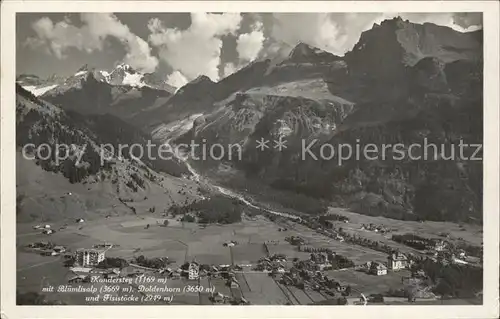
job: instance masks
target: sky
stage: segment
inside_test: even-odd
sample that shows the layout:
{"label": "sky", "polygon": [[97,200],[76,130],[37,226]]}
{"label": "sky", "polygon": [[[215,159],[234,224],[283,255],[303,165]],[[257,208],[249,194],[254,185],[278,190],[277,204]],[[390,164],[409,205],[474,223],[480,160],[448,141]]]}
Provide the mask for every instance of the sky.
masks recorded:
{"label": "sky", "polygon": [[16,17],[16,74],[34,74],[44,78],[54,74],[65,76],[73,74],[84,64],[100,69],[111,71],[118,63],[127,63],[137,70],[146,73],[155,72],[172,86],[179,87],[201,75],[205,75],[216,81],[236,71],[256,59],[271,58],[287,55],[297,43],[302,42],[341,56],[355,45],[362,32],[372,28],[373,24],[398,15],[415,23],[428,22],[450,27],[461,32],[468,32],[482,28],[482,13],[114,13],[18,13]]}

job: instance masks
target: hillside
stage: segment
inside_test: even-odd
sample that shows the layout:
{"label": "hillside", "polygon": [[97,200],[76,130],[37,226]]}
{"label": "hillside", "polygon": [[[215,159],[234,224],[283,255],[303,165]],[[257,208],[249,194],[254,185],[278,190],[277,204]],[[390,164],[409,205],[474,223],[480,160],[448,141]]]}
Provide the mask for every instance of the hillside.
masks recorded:
{"label": "hillside", "polygon": [[[143,213],[152,208],[163,210],[174,204],[178,205],[188,203],[199,197],[197,187],[194,183],[172,176],[190,173],[180,164],[174,161],[142,161],[133,159],[125,150],[121,159],[115,154],[103,153],[102,145],[124,143],[131,144],[136,143],[141,145],[150,139],[144,133],[111,116],[86,116],[65,111],[37,97],[17,85],[16,108],[16,122],[17,128],[16,143],[18,148],[16,153],[17,171],[17,217],[20,222],[32,221],[73,220],[80,217],[87,218],[101,218],[108,215]],[[54,151],[48,155],[46,147],[38,154],[31,149],[27,149],[28,159],[22,156],[22,147],[31,142],[36,147],[46,143],[53,151],[60,144],[72,145],[69,155],[66,159],[58,161]],[[102,163],[100,154],[106,154]],[[60,155],[66,154],[62,147]]]}

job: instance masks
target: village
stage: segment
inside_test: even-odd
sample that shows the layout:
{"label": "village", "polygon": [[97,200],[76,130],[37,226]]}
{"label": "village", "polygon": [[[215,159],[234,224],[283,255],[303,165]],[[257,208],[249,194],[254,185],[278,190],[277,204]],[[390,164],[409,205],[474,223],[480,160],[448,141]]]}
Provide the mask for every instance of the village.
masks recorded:
{"label": "village", "polygon": [[[57,258],[69,272],[64,278],[67,284],[90,284],[92,276],[108,279],[154,276],[158,285],[164,287],[163,282],[177,289],[188,286],[197,285],[207,288],[189,297],[201,304],[261,304],[264,291],[276,293],[280,297],[268,298],[271,304],[319,304],[358,305],[394,302],[433,302],[445,297],[456,297],[455,293],[443,291],[443,296],[432,292],[436,285],[430,278],[436,276],[427,272],[452,265],[479,270],[482,258],[469,257],[466,251],[441,238],[426,239],[415,235],[395,234],[388,236],[393,230],[382,225],[364,224],[357,230],[377,233],[395,245],[359,238],[348,231],[349,219],[330,216],[291,218],[281,216],[262,216],[250,219],[247,223],[254,222],[273,224],[271,239],[253,240],[251,234],[246,242],[241,236],[215,243],[217,251],[228,251],[229,258],[207,258],[202,254],[187,254],[181,259],[179,254],[170,255],[167,250],[164,255],[144,256],[138,248],[131,256],[121,255],[122,242],[96,242],[88,247],[70,247],[52,239],[71,228],[81,232],[89,227],[84,219],[62,225],[56,233],[51,225],[36,225],[32,227],[50,240],[31,242],[24,246],[23,251]],[[182,223],[182,229],[193,234],[201,233],[213,227],[227,228],[232,226],[199,226],[194,223]],[[375,253],[354,255],[348,251],[357,247],[365,248]],[[136,294],[144,294],[144,289],[135,285]],[[178,294],[173,303],[188,297]],[[324,244],[318,245],[314,238],[320,237]],[[309,231],[312,236],[304,236],[304,231]],[[148,225],[142,229],[155,230]],[[425,244],[416,248],[416,242]],[[241,251],[248,252],[243,258]]]}

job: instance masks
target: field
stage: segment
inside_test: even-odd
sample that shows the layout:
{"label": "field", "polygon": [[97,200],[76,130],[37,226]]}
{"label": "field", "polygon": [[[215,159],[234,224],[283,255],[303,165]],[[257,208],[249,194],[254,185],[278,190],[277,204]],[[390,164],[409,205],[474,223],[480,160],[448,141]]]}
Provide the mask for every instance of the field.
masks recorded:
{"label": "field", "polygon": [[[67,227],[49,236],[32,229],[30,224],[19,224],[17,240],[18,251],[17,258],[18,269],[17,273],[18,287],[19,291],[39,291],[43,286],[66,284],[70,271],[62,266],[62,257],[42,256],[26,250],[24,246],[32,242],[49,240],[54,243],[64,245],[73,251],[79,248],[91,248],[94,244],[110,243],[114,246],[106,252],[106,256],[130,259],[135,256],[158,257],[168,256],[174,262],[170,267],[175,268],[187,261],[195,260],[201,263],[216,264],[237,264],[244,265],[242,272],[236,275],[240,288],[228,288],[223,279],[205,279],[203,286],[215,287],[216,291],[228,296],[241,295],[252,304],[309,304],[330,298],[329,296],[315,291],[298,289],[294,287],[281,285],[267,274],[252,271],[250,266],[268,254],[283,253],[290,260],[295,257],[302,259],[309,259],[309,253],[301,252],[284,240],[286,236],[302,236],[309,246],[330,248],[340,254],[350,258],[358,265],[371,261],[385,262],[388,255],[371,249],[330,239],[304,226],[285,220],[270,221],[262,216],[252,217],[244,217],[241,223],[226,225],[213,225],[203,228],[194,223],[182,223],[172,218],[167,227],[162,226],[163,217],[158,212],[140,216],[120,216],[71,224]],[[359,297],[360,291],[366,295],[386,292],[389,288],[397,289],[402,287],[401,278],[408,275],[408,271],[390,272],[384,276],[374,276],[350,269],[328,271],[327,275],[345,285],[350,285],[353,289],[352,298]],[[457,226],[438,223],[432,227],[426,228],[419,223],[405,222],[359,215],[347,212],[341,212],[350,218],[349,224],[339,223],[346,231],[352,231],[377,240],[384,240],[383,236],[377,233],[359,230],[361,224],[372,223],[397,228],[399,233],[414,232],[424,235],[424,227],[428,236],[435,236],[444,229],[453,230]],[[174,297],[173,304],[211,304],[208,298],[208,293],[185,294],[181,293]],[[82,294],[65,294],[56,298],[73,304],[82,302]],[[168,287],[183,287],[190,283],[183,280],[168,280]],[[473,231],[474,226],[467,226],[468,230],[460,232],[464,239],[469,237],[465,234]],[[236,240],[237,245],[228,248],[222,244]],[[59,224],[51,224],[54,229],[58,229]],[[288,231],[278,231],[282,227],[287,227]],[[263,245],[268,241],[274,241],[274,244]],[[393,245],[398,245],[386,238]]]}
{"label": "field", "polygon": [[358,235],[367,238],[375,240],[385,240],[383,235],[373,232],[360,230],[362,224],[366,224],[383,225],[391,229],[396,229],[390,234],[398,234],[413,233],[423,237],[432,238],[436,238],[442,233],[449,233],[450,236],[449,241],[456,241],[460,238],[473,245],[480,246],[483,240],[482,226],[470,224],[458,224],[450,222],[439,222],[427,221],[421,222],[396,220],[383,217],[376,217],[358,214],[343,209],[331,208],[330,212],[348,217],[350,222],[346,224],[337,221],[337,227],[341,227],[345,230],[354,232]]}

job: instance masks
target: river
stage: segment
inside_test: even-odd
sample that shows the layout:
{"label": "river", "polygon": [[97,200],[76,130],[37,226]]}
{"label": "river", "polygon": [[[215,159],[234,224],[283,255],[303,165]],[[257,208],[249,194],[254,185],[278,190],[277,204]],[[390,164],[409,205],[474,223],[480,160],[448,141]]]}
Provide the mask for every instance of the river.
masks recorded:
{"label": "river", "polygon": [[[194,169],[187,159],[187,156],[181,156],[174,152],[174,156],[180,161],[184,163],[191,174],[192,174],[191,179],[197,182],[203,182],[208,185],[212,187],[220,193],[227,196],[238,200],[250,207],[256,209],[275,215],[295,220],[300,220],[301,218],[297,216],[289,214],[268,209],[261,206],[256,205],[247,200],[244,196],[224,187],[215,184],[211,182],[208,178],[204,177]],[[169,140],[165,143],[168,144]]]}

